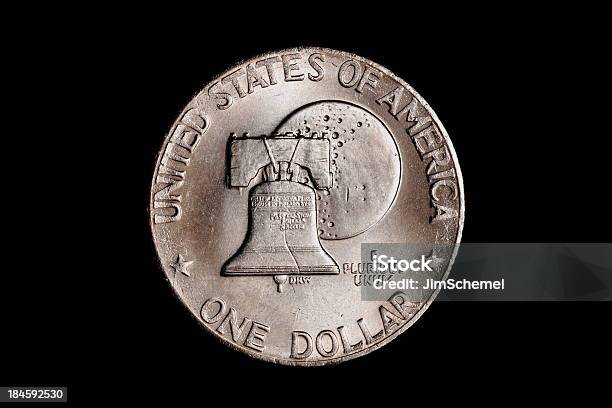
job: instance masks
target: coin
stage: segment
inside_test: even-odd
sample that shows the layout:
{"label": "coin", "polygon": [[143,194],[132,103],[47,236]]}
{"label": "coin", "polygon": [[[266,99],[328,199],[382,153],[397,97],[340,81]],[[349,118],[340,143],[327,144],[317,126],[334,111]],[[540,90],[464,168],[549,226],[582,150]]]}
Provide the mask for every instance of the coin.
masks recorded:
{"label": "coin", "polygon": [[[383,67],[358,55],[324,48],[296,48],[267,53],[239,63],[209,82],[189,103],[172,126],[158,156],[150,197],[151,229],[162,269],[177,295],[207,331],[231,347],[256,358],[287,365],[319,365],[344,361],[380,348],[411,326],[427,309],[437,295],[437,291],[418,301],[412,301],[399,292],[386,299],[365,299],[363,289],[371,283],[362,259],[362,243],[419,243],[427,246],[454,245],[460,241],[464,215],[463,181],[455,152],[445,129],[429,105],[412,87]],[[438,279],[445,279],[449,274],[456,251],[436,258]]]}

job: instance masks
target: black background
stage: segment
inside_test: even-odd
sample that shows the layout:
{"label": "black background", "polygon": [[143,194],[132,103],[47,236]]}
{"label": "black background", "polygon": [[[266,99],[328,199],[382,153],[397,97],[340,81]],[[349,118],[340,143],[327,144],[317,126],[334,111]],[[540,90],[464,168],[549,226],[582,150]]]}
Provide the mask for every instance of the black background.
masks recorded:
{"label": "black background", "polygon": [[[583,375],[608,359],[610,312],[608,303],[435,303],[411,329],[379,351],[334,367],[305,368],[279,367],[243,356],[216,342],[177,300],[158,266],[148,226],[148,194],[157,153],[170,126],[188,101],[207,81],[241,59],[272,50],[296,46],[320,46],[352,52],[381,64],[412,85],[432,106],[450,134],[462,168],[466,201],[464,242],[610,242],[610,173],[605,126],[606,113],[599,101],[604,85],[599,75],[604,72],[601,33],[595,23],[578,32],[557,16],[545,15],[504,20],[488,19],[451,24],[429,23],[417,26],[369,21],[368,26],[322,20],[299,25],[300,13],[287,20],[250,24],[238,14],[220,15],[190,27],[189,18],[175,25],[150,20],[143,14],[97,22],[82,39],[80,30],[56,31],[57,40],[38,39],[26,53],[35,50],[60,89],[76,85],[79,96],[65,96],[71,108],[57,107],[79,124],[55,126],[35,140],[36,149],[23,176],[35,187],[38,199],[22,205],[33,221],[11,236],[17,255],[7,257],[7,294],[3,297],[4,351],[0,368],[2,385],[68,385],[71,401],[84,403],[117,395],[132,399],[193,399],[200,402],[219,392],[219,384],[237,387],[226,399],[250,396],[264,400],[299,389],[315,392],[328,388],[351,394],[389,387],[405,391],[427,384],[445,385],[461,381],[470,386],[498,388],[518,381],[522,393],[546,379],[555,381]],[[503,378],[513,372],[521,373],[513,381]]]}

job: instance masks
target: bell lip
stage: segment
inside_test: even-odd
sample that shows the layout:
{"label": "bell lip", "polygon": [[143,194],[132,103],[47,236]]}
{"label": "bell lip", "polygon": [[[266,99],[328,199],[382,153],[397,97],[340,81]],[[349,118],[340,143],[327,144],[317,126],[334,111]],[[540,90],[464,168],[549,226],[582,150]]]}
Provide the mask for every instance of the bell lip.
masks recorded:
{"label": "bell lip", "polygon": [[336,265],[326,265],[324,266],[315,266],[293,267],[284,266],[274,267],[241,267],[228,269],[227,267],[222,270],[222,276],[264,276],[287,275],[340,275],[339,267]]}

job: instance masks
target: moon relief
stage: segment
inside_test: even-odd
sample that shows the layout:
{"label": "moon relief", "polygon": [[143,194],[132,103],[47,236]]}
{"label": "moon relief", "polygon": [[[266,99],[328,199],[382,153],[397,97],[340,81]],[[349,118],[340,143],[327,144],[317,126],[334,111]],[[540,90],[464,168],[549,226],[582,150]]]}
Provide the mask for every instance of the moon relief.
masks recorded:
{"label": "moon relief", "polygon": [[401,167],[399,153],[393,137],[381,121],[368,111],[355,105],[339,101],[326,101],[305,106],[288,116],[276,129],[275,133],[282,134],[290,132],[308,137],[327,137],[330,141],[330,171],[332,178],[331,188],[317,192],[317,222],[320,239],[346,239],[362,233],[376,224],[386,213],[394,201],[399,185]]}

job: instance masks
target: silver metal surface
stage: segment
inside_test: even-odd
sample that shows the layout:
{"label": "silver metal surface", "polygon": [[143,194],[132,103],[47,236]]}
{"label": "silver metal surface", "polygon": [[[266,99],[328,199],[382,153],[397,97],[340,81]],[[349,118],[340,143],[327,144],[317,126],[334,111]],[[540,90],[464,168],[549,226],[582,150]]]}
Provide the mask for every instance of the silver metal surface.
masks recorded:
{"label": "silver metal surface", "polygon": [[[172,127],[159,154],[151,192],[151,228],[162,267],[179,298],[210,333],[238,351],[269,361],[292,365],[315,365],[340,362],[378,349],[411,326],[429,306],[437,292],[423,302],[410,302],[401,295],[381,301],[362,300],[359,273],[362,243],[417,243],[429,245],[451,245],[460,241],[464,214],[462,177],[450,139],[432,109],[409,85],[381,66],[353,54],[321,48],[299,48],[273,52],[241,62],[210,82],[187,106]],[[441,259],[437,278],[447,278],[455,253]]]}

